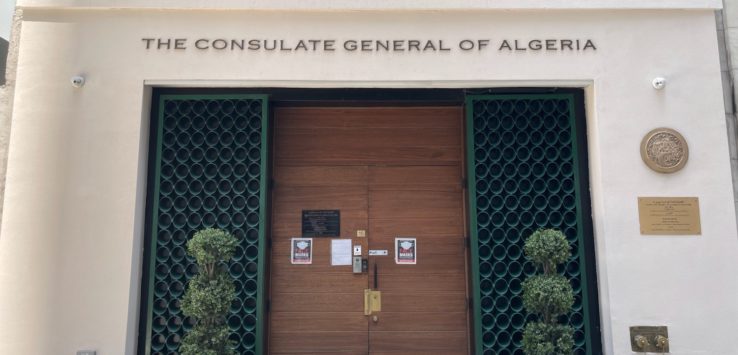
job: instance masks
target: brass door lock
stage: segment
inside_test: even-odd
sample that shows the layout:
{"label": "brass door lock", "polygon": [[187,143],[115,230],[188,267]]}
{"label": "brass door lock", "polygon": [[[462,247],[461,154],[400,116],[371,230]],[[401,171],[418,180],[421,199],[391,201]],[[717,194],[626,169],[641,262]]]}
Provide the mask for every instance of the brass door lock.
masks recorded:
{"label": "brass door lock", "polygon": [[669,353],[669,344],[667,327],[663,326],[635,326],[630,328],[631,348],[632,352],[638,352],[642,353],[646,352],[653,353]]}
{"label": "brass door lock", "polygon": [[[381,291],[376,291],[369,289],[364,289],[364,315],[371,315],[375,312],[381,312]],[[376,315],[375,317],[372,319],[376,319]]]}

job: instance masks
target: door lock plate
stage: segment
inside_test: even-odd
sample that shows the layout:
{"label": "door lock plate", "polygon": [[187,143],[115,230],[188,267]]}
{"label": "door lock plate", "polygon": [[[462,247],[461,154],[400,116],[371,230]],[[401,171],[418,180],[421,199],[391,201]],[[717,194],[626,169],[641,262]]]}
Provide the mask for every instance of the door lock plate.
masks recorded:
{"label": "door lock plate", "polygon": [[364,289],[364,315],[370,315],[374,312],[381,312],[381,291],[376,291],[369,289]]}

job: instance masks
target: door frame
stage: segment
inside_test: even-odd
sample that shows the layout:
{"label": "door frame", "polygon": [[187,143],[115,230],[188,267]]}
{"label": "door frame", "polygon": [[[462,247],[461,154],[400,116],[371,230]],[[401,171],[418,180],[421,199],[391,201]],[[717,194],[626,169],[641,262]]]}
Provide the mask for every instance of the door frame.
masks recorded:
{"label": "door frame", "polygon": [[[528,95],[560,93],[573,95],[576,133],[583,136],[578,142],[577,153],[579,157],[582,225],[586,237],[583,244],[587,271],[587,288],[591,321],[591,330],[587,337],[595,349],[602,349],[600,305],[599,291],[597,279],[598,266],[596,261],[590,190],[589,159],[587,140],[587,121],[584,104],[585,88],[545,88],[527,87],[505,88],[430,88],[278,88],[274,87],[256,88],[210,88],[154,87],[152,91],[152,104],[150,116],[149,154],[155,151],[155,124],[158,119],[157,102],[162,95],[267,95],[270,112],[267,119],[269,131],[266,138],[272,148],[273,138],[271,109],[278,106],[420,106],[464,106],[467,95]],[[151,317],[151,308],[145,301],[151,291],[148,286],[150,279],[144,271],[141,286],[141,305],[139,309],[139,350],[143,350],[149,337],[147,324]],[[266,200],[266,240],[261,245],[271,248],[270,228],[271,216],[272,158],[268,153],[267,168],[270,175],[265,188],[268,196]],[[146,226],[144,236],[144,245],[151,245],[151,193],[147,198]],[[467,248],[467,276],[467,287],[473,291],[473,260],[471,256],[471,248]],[[466,230],[470,232],[471,210],[469,195],[470,189],[466,188],[464,207]],[[478,316],[470,307],[470,344],[476,344],[474,322]],[[263,273],[268,275],[271,262],[266,251],[260,250],[260,262],[264,262]],[[152,250],[144,250],[143,270],[148,270],[151,264]],[[464,152],[463,165],[468,166],[468,157],[466,151],[468,137],[464,136],[461,147]],[[269,300],[261,299],[258,305],[269,313]],[[261,332],[262,336],[268,334],[268,322],[264,320]],[[267,281],[263,290],[265,295],[270,293],[270,286]],[[269,344],[265,339],[256,339],[262,344]],[[263,353],[268,353],[268,348],[262,346]],[[466,235],[468,242],[472,235]],[[149,171],[150,180],[153,171]],[[150,181],[148,190],[153,185]]]}

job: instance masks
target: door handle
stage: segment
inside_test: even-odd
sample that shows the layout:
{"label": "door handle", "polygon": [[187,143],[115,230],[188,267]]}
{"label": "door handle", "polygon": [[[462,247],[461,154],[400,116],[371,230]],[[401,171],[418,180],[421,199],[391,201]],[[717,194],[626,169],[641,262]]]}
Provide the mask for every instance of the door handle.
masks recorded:
{"label": "door handle", "polygon": [[[374,268],[374,290],[370,289],[364,289],[364,315],[370,315],[374,312],[381,312],[381,291],[377,291],[378,285],[378,266],[375,260],[373,270]],[[377,318],[375,315],[373,318],[374,322],[377,322]]]}
{"label": "door handle", "polygon": [[378,266],[376,261],[375,259],[374,266],[374,289],[377,290],[378,290]]}

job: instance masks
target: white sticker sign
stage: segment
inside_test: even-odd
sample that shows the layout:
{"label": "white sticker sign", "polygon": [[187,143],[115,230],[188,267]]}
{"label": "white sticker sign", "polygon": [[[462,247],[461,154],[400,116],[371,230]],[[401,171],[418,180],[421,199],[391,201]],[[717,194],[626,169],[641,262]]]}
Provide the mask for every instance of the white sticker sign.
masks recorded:
{"label": "white sticker sign", "polygon": [[312,264],[312,254],[313,238],[291,238],[291,264]]}
{"label": "white sticker sign", "polygon": [[388,255],[388,251],[386,250],[369,250],[368,253],[369,256],[386,256]]}
{"label": "white sticker sign", "polygon": [[395,260],[396,264],[417,264],[417,245],[416,238],[408,238],[400,237],[395,239]]}

